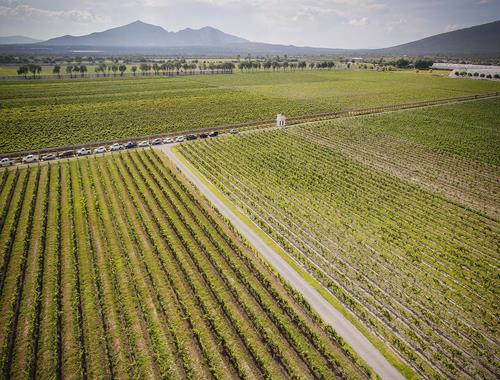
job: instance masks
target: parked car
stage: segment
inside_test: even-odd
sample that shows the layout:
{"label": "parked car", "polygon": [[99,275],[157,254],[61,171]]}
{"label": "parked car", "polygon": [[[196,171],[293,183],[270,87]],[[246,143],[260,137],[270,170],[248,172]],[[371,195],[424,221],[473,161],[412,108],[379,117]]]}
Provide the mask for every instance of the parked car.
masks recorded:
{"label": "parked car", "polygon": [[205,138],[208,138],[208,134],[204,133],[203,133],[198,136],[203,139]]}
{"label": "parked car", "polygon": [[91,154],[91,150],[84,147],[81,148],[77,150],[77,153],[76,151],[77,156],[83,156]]}
{"label": "parked car", "polygon": [[175,141],[171,138],[165,138],[163,141],[164,144],[170,144],[174,142]]}
{"label": "parked car", "polygon": [[163,143],[161,138],[156,138],[151,141],[151,145],[161,145]]}
{"label": "parked car", "polygon": [[36,162],[38,160],[38,156],[32,154],[26,155],[28,156],[23,157],[22,162],[25,163],[29,163]]}
{"label": "parked car", "polygon": [[93,151],[94,154],[98,154],[107,152],[106,148],[104,146],[100,146],[100,147],[95,148]]}
{"label": "parked car", "polygon": [[197,138],[197,136],[193,134],[191,134],[187,136],[186,139],[186,140],[190,141],[192,140],[196,140]]}
{"label": "parked car", "polygon": [[138,147],[149,147],[150,145],[148,141],[142,141],[138,143]]}
{"label": "parked car", "polygon": [[43,156],[42,156],[41,160],[44,161],[48,161],[56,159],[58,157],[55,154],[51,153],[47,154]]}
{"label": "parked car", "polygon": [[74,154],[75,153],[71,150],[66,150],[68,151],[64,151],[58,154],[58,157],[61,158],[72,157]]}
{"label": "parked car", "polygon": [[219,132],[217,131],[213,131],[209,133],[208,136],[210,137],[214,137],[218,136]]}
{"label": "parked car", "polygon": [[128,141],[124,146],[125,149],[129,149],[137,147],[137,143],[136,142]]}
{"label": "parked car", "polygon": [[233,134],[237,134],[238,132],[238,130],[234,128],[230,130],[230,133]]}
{"label": "parked car", "polygon": [[5,157],[7,158],[2,158],[0,161],[0,166],[5,167],[12,165],[15,162],[9,158]]}
{"label": "parked car", "polygon": [[117,143],[113,143],[109,148],[109,151],[117,151],[125,148],[124,147],[122,144]]}
{"label": "parked car", "polygon": [[181,142],[185,141],[185,140],[184,136],[178,136],[175,140],[175,142]]}

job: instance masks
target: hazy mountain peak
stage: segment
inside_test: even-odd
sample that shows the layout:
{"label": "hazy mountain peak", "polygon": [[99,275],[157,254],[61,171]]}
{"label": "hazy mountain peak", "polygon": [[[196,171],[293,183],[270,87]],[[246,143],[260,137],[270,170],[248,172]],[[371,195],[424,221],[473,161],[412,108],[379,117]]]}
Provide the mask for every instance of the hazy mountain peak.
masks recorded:
{"label": "hazy mountain peak", "polygon": [[29,44],[41,42],[41,40],[36,39],[29,37],[17,35],[13,35],[15,36],[0,36],[0,45],[17,44]]}
{"label": "hazy mountain peak", "polygon": [[496,55],[500,54],[500,21],[496,21],[489,23],[475,26],[443,33],[405,44],[380,50],[382,52],[388,54],[429,55]]}
{"label": "hazy mountain peak", "polygon": [[186,28],[178,32],[169,32],[162,27],[146,23],[140,20],[137,20],[131,23],[101,32],[97,32],[83,36],[65,36],[52,39],[41,43],[45,45],[58,46],[130,47],[141,46],[152,47],[207,46],[223,46],[229,44],[247,42],[247,40],[225,33],[215,28],[209,26],[199,29]]}

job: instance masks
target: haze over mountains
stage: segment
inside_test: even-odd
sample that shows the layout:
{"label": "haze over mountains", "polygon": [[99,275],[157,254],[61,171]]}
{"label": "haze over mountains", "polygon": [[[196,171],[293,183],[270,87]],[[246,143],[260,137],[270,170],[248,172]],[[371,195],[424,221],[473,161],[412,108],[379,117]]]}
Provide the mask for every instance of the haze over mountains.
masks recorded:
{"label": "haze over mountains", "polygon": [[35,43],[42,42],[42,40],[24,36],[0,36],[0,45],[21,44],[31,44]]}
{"label": "haze over mountains", "polygon": [[[331,55],[348,54],[371,55],[403,55],[418,56],[427,55],[470,56],[477,55],[500,56],[500,21],[490,23],[437,35],[394,47],[379,49],[367,49],[357,50],[302,47],[254,42],[226,33],[211,27],[196,29],[187,28],[177,32],[170,32],[159,26],[148,24],[141,21],[136,21],[129,24],[101,32],[97,32],[82,36],[72,36],[68,35],[26,45],[0,46],[0,52],[36,53],[38,51],[46,53],[73,53],[93,51],[99,53],[185,54],[198,55],[234,55],[238,54],[269,55]],[[0,38],[0,44],[8,44]],[[13,42],[19,44],[24,42]]]}
{"label": "haze over mountains", "polygon": [[128,47],[167,47],[190,46],[221,46],[229,44],[249,42],[246,40],[226,33],[211,27],[205,27],[197,30],[188,28],[177,32],[170,32],[161,27],[145,23],[141,21],[135,21],[135,22],[119,27],[100,32],[96,32],[85,36],[70,36],[68,35],[48,40],[42,43],[43,45],[56,46],[80,46],[103,47],[115,46]]}

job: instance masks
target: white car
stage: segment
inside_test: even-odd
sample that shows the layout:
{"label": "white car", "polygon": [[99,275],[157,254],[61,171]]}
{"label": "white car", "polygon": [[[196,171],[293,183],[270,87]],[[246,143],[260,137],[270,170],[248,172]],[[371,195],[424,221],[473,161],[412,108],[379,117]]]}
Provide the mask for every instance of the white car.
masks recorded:
{"label": "white car", "polygon": [[103,146],[101,146],[96,148],[93,151],[94,155],[95,154],[105,153],[107,151],[105,147]]}
{"label": "white car", "polygon": [[117,151],[125,148],[124,147],[122,144],[117,143],[113,143],[109,148],[110,151]]}
{"label": "white car", "polygon": [[156,138],[151,141],[151,145],[161,145],[162,143],[162,139],[158,138]]}
{"label": "white car", "polygon": [[175,140],[175,142],[181,142],[185,141],[185,137],[183,136],[178,136]]}
{"label": "white car", "polygon": [[14,163],[12,159],[5,157],[7,158],[2,158],[0,161],[0,166],[5,167],[12,165]]}
{"label": "white car", "polygon": [[234,128],[230,130],[230,133],[233,134],[237,134],[238,132],[238,130]]}
{"label": "white car", "polygon": [[171,138],[165,138],[163,141],[164,144],[170,144],[174,142],[175,141]]}
{"label": "white car", "polygon": [[138,143],[138,147],[148,147],[150,146],[149,142],[145,140],[146,141],[142,141]]}
{"label": "white car", "polygon": [[26,155],[28,156],[23,157],[23,163],[30,163],[34,162],[38,160],[38,156],[32,154]]}
{"label": "white car", "polygon": [[84,147],[83,147],[79,149],[78,149],[76,154],[78,155],[76,156],[83,156],[91,154],[91,150]]}

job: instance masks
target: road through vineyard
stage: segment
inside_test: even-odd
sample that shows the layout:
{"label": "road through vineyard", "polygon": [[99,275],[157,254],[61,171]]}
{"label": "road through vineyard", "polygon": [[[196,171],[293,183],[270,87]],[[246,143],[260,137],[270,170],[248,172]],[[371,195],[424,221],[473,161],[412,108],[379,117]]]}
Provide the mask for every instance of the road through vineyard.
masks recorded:
{"label": "road through vineyard", "polygon": [[0,238],[0,368],[3,378],[45,377],[110,378],[295,378],[370,378],[372,373],[335,333],[314,314],[301,296],[284,283],[217,213],[178,175],[165,158],[151,150],[145,150],[0,171]]}

